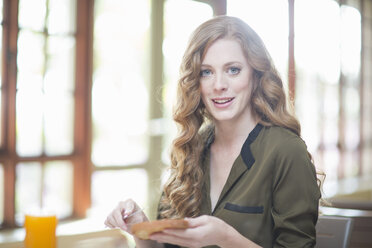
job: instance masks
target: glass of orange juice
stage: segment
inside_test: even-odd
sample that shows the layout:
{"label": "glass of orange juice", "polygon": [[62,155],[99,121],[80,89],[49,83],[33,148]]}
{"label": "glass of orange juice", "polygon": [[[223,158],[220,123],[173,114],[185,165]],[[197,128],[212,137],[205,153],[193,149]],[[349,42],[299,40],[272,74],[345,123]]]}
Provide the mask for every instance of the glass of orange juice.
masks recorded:
{"label": "glass of orange juice", "polygon": [[56,215],[52,214],[42,213],[34,213],[30,214],[25,214],[25,221],[24,225],[26,232],[26,234],[24,242],[25,248],[56,248],[57,245],[56,240],[56,229],[58,221]]}

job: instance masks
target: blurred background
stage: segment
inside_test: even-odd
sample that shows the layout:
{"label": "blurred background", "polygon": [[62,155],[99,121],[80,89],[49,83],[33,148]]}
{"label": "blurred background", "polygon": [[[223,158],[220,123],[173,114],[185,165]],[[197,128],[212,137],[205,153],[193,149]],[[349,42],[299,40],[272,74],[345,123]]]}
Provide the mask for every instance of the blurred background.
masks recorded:
{"label": "blurred background", "polygon": [[102,220],[121,199],[134,198],[153,219],[162,184],[167,176],[166,167],[169,163],[169,147],[176,132],[171,115],[181,58],[190,34],[199,24],[215,15],[227,14],[243,19],[262,37],[283,79],[288,96],[294,101],[296,114],[302,124],[302,136],[314,158],[315,167],[327,175],[324,187],[324,198],[344,196],[350,208],[372,207],[372,44],[372,0],[120,0],[0,0],[0,65],[0,224],[2,229],[23,226],[24,213],[34,208],[47,208],[56,212],[60,220],[97,216]]}

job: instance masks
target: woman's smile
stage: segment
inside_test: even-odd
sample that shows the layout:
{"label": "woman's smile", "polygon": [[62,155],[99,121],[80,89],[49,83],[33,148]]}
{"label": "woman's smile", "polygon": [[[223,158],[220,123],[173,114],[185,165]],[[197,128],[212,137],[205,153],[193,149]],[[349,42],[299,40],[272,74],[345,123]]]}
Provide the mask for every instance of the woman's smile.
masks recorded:
{"label": "woman's smile", "polygon": [[212,100],[215,106],[215,107],[220,108],[224,108],[230,106],[232,102],[234,99],[234,97],[219,97],[217,98],[213,98]]}

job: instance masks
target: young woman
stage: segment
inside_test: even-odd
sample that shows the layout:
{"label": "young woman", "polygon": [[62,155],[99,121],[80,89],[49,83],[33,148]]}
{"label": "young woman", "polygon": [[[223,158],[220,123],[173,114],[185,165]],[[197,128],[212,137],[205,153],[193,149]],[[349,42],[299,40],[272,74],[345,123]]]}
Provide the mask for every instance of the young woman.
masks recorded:
{"label": "young woman", "polygon": [[[245,247],[313,247],[315,243],[315,227],[317,220],[320,195],[315,169],[305,144],[300,136],[300,125],[293,115],[288,112],[286,97],[281,80],[263,43],[257,34],[245,23],[236,17],[218,16],[204,23],[196,29],[191,38],[181,65],[181,75],[178,86],[178,98],[174,113],[174,119],[179,125],[179,136],[174,140],[171,155],[171,175],[165,186],[159,207],[159,218],[186,218],[190,227],[183,230],[170,229],[151,235],[151,241],[136,240],[137,247]],[[135,202],[128,200],[120,203],[107,218],[106,225],[127,230],[127,225],[148,220],[142,212],[129,220],[123,221],[123,215],[140,209]]]}

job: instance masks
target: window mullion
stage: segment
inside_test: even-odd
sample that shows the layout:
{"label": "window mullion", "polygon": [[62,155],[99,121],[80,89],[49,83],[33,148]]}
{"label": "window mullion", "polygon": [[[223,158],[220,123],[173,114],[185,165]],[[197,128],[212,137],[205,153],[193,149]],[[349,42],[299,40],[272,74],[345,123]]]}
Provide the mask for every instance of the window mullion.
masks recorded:
{"label": "window mullion", "polygon": [[76,51],[76,65],[75,88],[74,142],[74,153],[77,155],[74,161],[74,174],[73,211],[74,217],[84,217],[91,203],[90,190],[92,165],[91,164],[91,92],[92,70],[93,36],[93,22],[94,0],[87,0],[85,1],[77,1],[77,12]]}
{"label": "window mullion", "polygon": [[[163,28],[164,0],[159,1],[153,1],[151,8],[151,49],[151,66],[150,75],[149,92],[151,93],[149,97],[149,116],[150,120],[160,119],[163,117],[162,110],[162,105],[158,100],[158,95],[152,93],[158,92],[158,89],[162,88],[163,78],[163,56],[162,52],[163,36]],[[162,137],[158,135],[150,135],[148,147],[149,147],[149,154],[148,161],[146,166],[148,174],[149,182],[155,182],[148,184],[148,192],[151,192],[155,188],[160,188],[159,180],[155,180],[161,177],[162,167],[161,161],[162,145]],[[158,199],[158,195],[154,194],[148,194],[148,200],[151,210],[155,210]],[[155,217],[155,213],[153,211],[149,214]],[[154,161],[158,161],[158,163],[154,165]],[[156,181],[159,185],[154,185]]]}
{"label": "window mullion", "polygon": [[4,3],[4,19],[3,32],[4,36],[3,41],[4,52],[3,59],[3,86],[4,92],[5,128],[5,150],[7,154],[4,164],[4,174],[6,175],[4,178],[4,198],[5,202],[4,211],[4,227],[15,227],[15,169],[17,157],[16,154],[16,117],[15,119],[16,111],[16,92],[17,64],[16,60],[17,56],[18,17],[18,1],[6,0]]}

